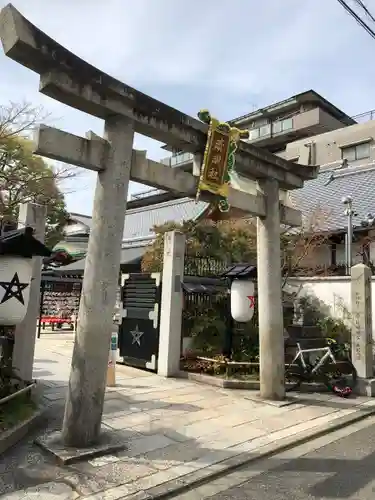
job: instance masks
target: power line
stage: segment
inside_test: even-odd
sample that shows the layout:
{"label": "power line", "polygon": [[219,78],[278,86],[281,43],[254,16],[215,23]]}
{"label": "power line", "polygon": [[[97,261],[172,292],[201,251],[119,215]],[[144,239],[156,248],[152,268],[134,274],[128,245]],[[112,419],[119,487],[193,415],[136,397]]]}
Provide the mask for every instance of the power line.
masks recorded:
{"label": "power line", "polygon": [[370,36],[375,39],[375,33],[359,16],[344,0],[337,0],[340,4],[356,21]]}
{"label": "power line", "polygon": [[[375,39],[375,33],[358,15],[344,0],[338,0],[338,1],[342,6],[356,21],[367,33]],[[361,1],[360,0],[356,0],[357,4]]]}
{"label": "power line", "polygon": [[356,4],[360,6],[365,12],[370,19],[374,22],[375,22],[375,18],[368,9],[364,3],[360,0],[354,0]]}

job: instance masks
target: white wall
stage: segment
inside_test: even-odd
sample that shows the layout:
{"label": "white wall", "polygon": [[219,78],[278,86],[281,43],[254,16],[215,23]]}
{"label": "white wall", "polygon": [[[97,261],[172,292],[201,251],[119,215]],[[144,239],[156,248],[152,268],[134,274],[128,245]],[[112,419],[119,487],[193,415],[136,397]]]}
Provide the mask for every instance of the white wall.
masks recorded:
{"label": "white wall", "polygon": [[[350,297],[351,293],[350,288],[350,277],[313,277],[289,278],[286,287],[286,291],[297,292],[299,297],[308,296],[314,296],[324,303],[324,305],[328,306],[332,317],[341,318],[350,326],[350,314],[351,310]],[[373,338],[375,341],[375,279],[372,277],[372,299],[373,327]]]}
{"label": "white wall", "polygon": [[370,142],[370,158],[349,162],[352,167],[366,164],[375,161],[375,142],[373,138],[375,137],[375,120],[365,122],[353,125],[295,141],[287,144],[285,158],[290,159],[297,157],[302,158],[306,150],[305,145],[313,141],[316,145],[315,150],[315,163],[322,166],[331,163],[341,161],[342,155],[341,147],[357,144],[363,141]]}

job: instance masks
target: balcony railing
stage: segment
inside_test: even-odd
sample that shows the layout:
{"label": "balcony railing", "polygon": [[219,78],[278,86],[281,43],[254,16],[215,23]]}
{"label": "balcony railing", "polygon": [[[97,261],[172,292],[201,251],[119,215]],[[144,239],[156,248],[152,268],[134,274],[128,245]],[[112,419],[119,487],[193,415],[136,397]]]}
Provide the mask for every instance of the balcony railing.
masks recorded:
{"label": "balcony railing", "polygon": [[364,123],[375,119],[375,110],[371,110],[354,116],[352,118],[359,123]]}
{"label": "balcony railing", "polygon": [[193,162],[193,155],[192,153],[188,153],[184,152],[186,153],[181,153],[162,159],[161,162],[162,163],[171,167],[175,167],[176,165],[180,165],[183,163]]}
{"label": "balcony railing", "polygon": [[288,131],[293,129],[293,118],[287,118],[287,119],[276,121],[272,123],[261,126],[261,127],[250,129],[250,135],[249,140],[256,140],[271,137]]}
{"label": "balcony railing", "polygon": [[165,193],[166,191],[161,190],[157,188],[153,188],[148,190],[135,193],[131,195],[130,200],[131,201],[139,200],[147,197],[154,196],[156,195]]}
{"label": "balcony railing", "polygon": [[[293,129],[293,118],[288,118],[286,119],[277,121],[270,124],[265,125],[261,127],[255,128],[249,130],[250,134],[249,141],[270,137],[283,133]],[[180,153],[163,159],[160,162],[171,167],[172,167],[193,161],[193,154],[189,153]]]}

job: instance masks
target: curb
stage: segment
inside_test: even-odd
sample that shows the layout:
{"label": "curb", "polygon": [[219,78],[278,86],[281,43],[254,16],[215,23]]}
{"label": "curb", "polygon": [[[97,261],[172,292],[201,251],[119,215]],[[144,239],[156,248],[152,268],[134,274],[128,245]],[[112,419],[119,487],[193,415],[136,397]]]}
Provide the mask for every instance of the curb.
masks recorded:
{"label": "curb", "polygon": [[128,495],[119,499],[134,500],[140,498],[139,494],[143,494],[142,498],[149,500],[174,498],[176,496],[215,480],[255,461],[273,456],[303,444],[370,417],[375,414],[375,407],[368,410],[360,409],[349,415],[341,417],[323,426],[319,426],[314,430],[307,430],[295,435],[289,436],[280,440],[277,444],[271,443],[261,447],[259,452],[255,452],[254,456],[249,457],[248,453],[241,453],[223,461],[185,475],[157,486],[144,490],[133,495]]}
{"label": "curb", "polygon": [[46,407],[39,407],[32,416],[28,419],[18,424],[14,427],[4,432],[0,437],[0,456],[10,448],[19,442],[44,419],[45,414],[48,408]]}
{"label": "curb", "polygon": [[200,384],[228,389],[255,390],[259,390],[260,385],[258,381],[248,381],[232,380],[224,379],[203,374],[199,373],[185,372],[181,371],[178,375],[178,378],[182,378],[190,380]]}
{"label": "curb", "polygon": [[[260,390],[260,382],[255,380],[240,380],[219,378],[201,373],[187,372],[181,370],[176,377],[177,378],[187,379],[196,382],[196,383],[225,389],[238,390]],[[312,391],[329,392],[329,391],[325,385],[321,384],[304,383],[303,386],[299,390],[300,393],[307,393]]]}

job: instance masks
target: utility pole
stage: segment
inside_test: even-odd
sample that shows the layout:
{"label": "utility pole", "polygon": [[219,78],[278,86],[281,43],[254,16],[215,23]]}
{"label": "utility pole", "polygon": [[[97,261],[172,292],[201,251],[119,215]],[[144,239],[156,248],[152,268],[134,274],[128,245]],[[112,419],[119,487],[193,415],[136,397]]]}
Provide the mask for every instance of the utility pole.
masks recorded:
{"label": "utility pole", "polygon": [[[105,392],[109,349],[113,325],[113,314],[115,305],[126,204],[131,168],[134,123],[129,119],[122,116],[114,116],[105,120],[105,139],[107,143],[107,158],[105,169],[98,173],[93,209],[92,226],[90,234],[74,349],[62,431],[62,438],[64,445],[79,448],[89,447],[99,440]],[[104,141],[100,138],[95,136],[93,140]]]}

